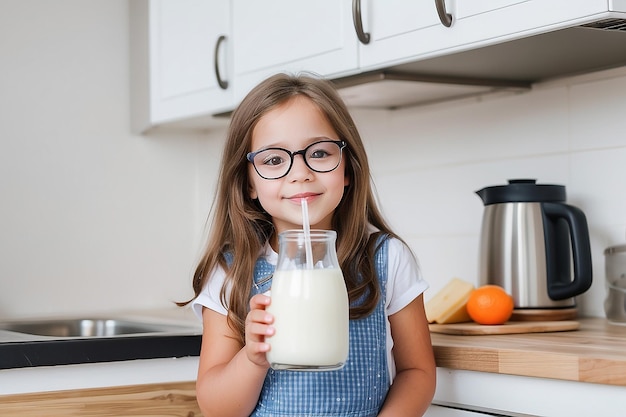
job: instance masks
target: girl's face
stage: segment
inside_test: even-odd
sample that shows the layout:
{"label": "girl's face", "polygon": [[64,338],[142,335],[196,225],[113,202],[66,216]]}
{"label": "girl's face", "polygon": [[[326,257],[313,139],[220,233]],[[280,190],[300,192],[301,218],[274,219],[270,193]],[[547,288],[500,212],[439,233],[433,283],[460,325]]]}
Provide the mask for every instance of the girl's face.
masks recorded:
{"label": "girl's face", "polygon": [[[271,215],[276,232],[279,233],[285,230],[302,228],[302,214],[301,201],[304,197],[307,201],[311,229],[330,229],[333,212],[341,201],[345,187],[350,181],[345,175],[345,154],[336,170],[320,173],[311,170],[305,163],[302,154],[294,155],[293,164],[289,172],[283,178],[267,180],[263,178],[256,172],[251,162],[247,171],[250,181],[250,196],[254,199],[258,199],[263,208]],[[322,113],[309,98],[297,96],[265,114],[252,131],[251,152],[270,147],[279,147],[295,152],[321,140],[339,140],[338,135]]]}

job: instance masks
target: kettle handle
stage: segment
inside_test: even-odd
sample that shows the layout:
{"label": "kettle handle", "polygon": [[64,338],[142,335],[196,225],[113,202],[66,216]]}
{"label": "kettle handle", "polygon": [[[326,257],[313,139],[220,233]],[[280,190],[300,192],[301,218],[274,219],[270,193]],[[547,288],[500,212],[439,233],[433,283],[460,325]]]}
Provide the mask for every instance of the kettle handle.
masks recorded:
{"label": "kettle handle", "polygon": [[[589,289],[592,283],[592,268],[590,242],[586,218],[583,212],[576,207],[561,203],[552,203],[546,202],[542,204],[544,214],[551,220],[565,219],[568,226],[573,258],[574,274],[573,280],[570,281],[570,277],[558,277],[558,265],[569,260],[559,256],[552,257],[548,256],[548,264],[554,261],[554,265],[548,265],[548,296],[554,300],[561,300],[573,297],[582,293]],[[546,249],[547,251],[551,240],[553,245],[558,245],[554,230],[549,232],[550,228],[546,226]]]}

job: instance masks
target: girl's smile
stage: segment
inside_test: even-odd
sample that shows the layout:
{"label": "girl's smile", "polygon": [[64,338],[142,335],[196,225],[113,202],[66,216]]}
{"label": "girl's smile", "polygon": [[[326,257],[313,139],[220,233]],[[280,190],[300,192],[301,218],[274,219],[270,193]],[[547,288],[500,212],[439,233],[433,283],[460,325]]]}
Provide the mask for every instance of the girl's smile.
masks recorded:
{"label": "girl's smile", "polygon": [[309,205],[316,197],[320,195],[321,194],[313,193],[301,193],[286,198],[290,200],[296,204],[300,205],[302,204],[302,200],[306,200]]}

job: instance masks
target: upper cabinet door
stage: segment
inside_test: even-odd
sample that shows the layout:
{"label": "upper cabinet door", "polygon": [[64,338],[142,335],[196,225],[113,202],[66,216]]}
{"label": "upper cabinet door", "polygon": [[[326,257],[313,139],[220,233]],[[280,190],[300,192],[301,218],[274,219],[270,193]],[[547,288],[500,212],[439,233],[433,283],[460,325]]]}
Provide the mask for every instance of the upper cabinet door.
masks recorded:
{"label": "upper cabinet door", "polygon": [[235,76],[237,80],[235,91],[236,99],[241,99],[251,88],[264,78],[277,72],[295,72],[306,71],[325,76],[336,76],[356,71],[358,66],[357,57],[356,37],[354,33],[351,10],[351,2],[346,0],[316,0],[312,1],[290,0],[233,0],[234,27],[233,32],[236,45],[234,60]]}
{"label": "upper cabinet door", "polygon": [[[437,33],[438,45],[437,54],[445,54],[492,45],[554,31],[568,27],[581,25],[605,17],[612,11],[611,5],[617,3],[604,0],[589,0],[581,1],[559,0],[494,0],[487,2],[477,2],[454,0],[446,0],[448,10],[453,18],[453,25],[447,30]],[[625,3],[621,3],[623,8]]]}
{"label": "upper cabinet door", "polygon": [[382,65],[392,64],[407,57],[413,57],[430,51],[436,48],[437,39],[424,36],[424,29],[429,27],[440,29],[440,22],[434,0],[360,0],[361,4],[364,31],[370,35],[370,43],[359,43],[360,67],[365,71]]}
{"label": "upper cabinet door", "polygon": [[[133,116],[134,131],[144,131],[153,125],[202,117],[232,108],[233,102],[233,88],[231,20],[230,1],[182,0],[160,0],[138,1],[133,0],[130,4],[133,25],[132,36],[133,55],[138,54],[133,60],[133,85],[135,100],[133,107],[140,106]],[[146,56],[143,61],[136,58]]]}
{"label": "upper cabinet door", "polygon": [[406,63],[477,48],[550,31],[595,20],[611,11],[611,6],[618,3],[605,0],[589,0],[574,2],[570,0],[501,0],[479,1],[451,0],[361,0],[365,30],[370,34],[371,43],[359,45],[360,69],[365,70]]}

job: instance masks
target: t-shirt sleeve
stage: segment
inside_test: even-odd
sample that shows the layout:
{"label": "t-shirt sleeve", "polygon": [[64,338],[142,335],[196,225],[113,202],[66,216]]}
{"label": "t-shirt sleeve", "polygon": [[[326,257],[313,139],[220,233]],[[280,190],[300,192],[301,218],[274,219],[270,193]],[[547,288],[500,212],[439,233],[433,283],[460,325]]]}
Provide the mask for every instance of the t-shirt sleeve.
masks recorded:
{"label": "t-shirt sleeve", "polygon": [[197,317],[202,319],[202,314],[203,306],[221,314],[227,315],[227,309],[222,303],[220,296],[221,289],[225,280],[225,271],[219,266],[212,274],[200,293],[191,303],[191,307]]}
{"label": "t-shirt sleeve", "polygon": [[387,291],[386,302],[387,314],[391,315],[399,311],[405,307],[427,289],[429,285],[423,278],[417,260],[412,252],[402,241],[393,238],[389,240],[388,253],[388,268]]}

